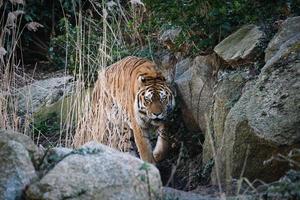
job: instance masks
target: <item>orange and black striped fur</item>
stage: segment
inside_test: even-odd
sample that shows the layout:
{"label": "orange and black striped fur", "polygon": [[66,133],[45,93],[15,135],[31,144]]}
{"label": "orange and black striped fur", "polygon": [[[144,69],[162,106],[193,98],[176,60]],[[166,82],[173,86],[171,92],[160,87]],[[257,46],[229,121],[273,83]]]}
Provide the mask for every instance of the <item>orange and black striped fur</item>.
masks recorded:
{"label": "orange and black striped fur", "polygon": [[[175,105],[175,95],[160,72],[157,71],[154,63],[145,59],[131,56],[123,59],[110,66],[99,73],[99,76],[94,88],[92,98],[92,109],[90,117],[90,122],[85,126],[80,128],[81,130],[75,134],[75,145],[77,140],[81,144],[90,140],[97,140],[103,143],[110,144],[114,143],[116,145],[110,145],[123,150],[127,148],[119,144],[122,144],[129,139],[128,134],[125,138],[119,139],[125,135],[119,134],[113,134],[115,127],[122,127],[122,130],[128,129],[132,130],[135,142],[142,160],[152,163],[158,162],[164,158],[168,149],[168,142],[164,139],[166,119],[173,110]],[[152,130],[156,130],[158,133],[157,143],[153,151],[150,144],[149,137]]]}

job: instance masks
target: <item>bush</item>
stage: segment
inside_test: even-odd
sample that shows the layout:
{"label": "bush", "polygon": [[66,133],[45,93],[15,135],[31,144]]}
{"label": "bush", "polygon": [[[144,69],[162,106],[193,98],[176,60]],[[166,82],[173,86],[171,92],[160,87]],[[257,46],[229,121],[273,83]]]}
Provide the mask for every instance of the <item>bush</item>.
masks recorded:
{"label": "bush", "polygon": [[[209,53],[217,43],[241,26],[247,23],[254,23],[258,24],[271,23],[279,19],[283,19],[288,16],[300,14],[300,0],[292,0],[267,1],[259,0],[235,0],[231,1],[225,0],[169,0],[115,1],[95,1],[81,0],[69,1],[65,0],[59,1],[52,0],[48,1],[39,1],[27,0],[25,5],[14,5],[7,1],[1,9],[7,12],[11,10],[20,9],[26,11],[22,19],[22,25],[35,20],[45,27],[35,33],[24,30],[22,37],[22,50],[25,62],[34,62],[47,59],[59,68],[67,67],[77,73],[79,69],[78,62],[86,68],[92,67],[89,73],[93,73],[100,66],[106,66],[115,61],[128,55],[134,55],[152,58],[154,53],[161,46],[156,42],[160,31],[179,26],[182,30],[175,42],[174,51],[180,51],[181,47],[188,43],[188,53],[193,54],[200,54]],[[106,61],[100,61],[99,58],[104,56]]]}
{"label": "bush", "polygon": [[222,0],[168,0],[163,1],[157,0],[144,0],[145,4],[150,15],[150,19],[151,23],[147,22],[146,24],[151,24],[151,28],[144,25],[140,26],[147,31],[155,29],[158,30],[162,27],[174,27],[178,26],[182,28],[181,37],[178,38],[177,44],[187,43],[192,44],[192,52],[197,53],[210,50],[225,37],[242,25],[249,23],[254,23],[259,24],[271,22],[275,20],[281,19],[293,14],[299,15],[300,1],[296,0],[285,1],[281,0],[277,1],[249,0],[232,0],[234,1]]}

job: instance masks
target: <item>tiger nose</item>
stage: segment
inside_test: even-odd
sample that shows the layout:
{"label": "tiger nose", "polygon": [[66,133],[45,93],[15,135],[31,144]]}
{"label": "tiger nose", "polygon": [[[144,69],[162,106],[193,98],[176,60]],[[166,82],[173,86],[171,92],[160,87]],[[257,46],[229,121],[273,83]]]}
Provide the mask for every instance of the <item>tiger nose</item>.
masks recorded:
{"label": "tiger nose", "polygon": [[155,112],[153,114],[156,116],[158,116],[162,113],[160,112]]}

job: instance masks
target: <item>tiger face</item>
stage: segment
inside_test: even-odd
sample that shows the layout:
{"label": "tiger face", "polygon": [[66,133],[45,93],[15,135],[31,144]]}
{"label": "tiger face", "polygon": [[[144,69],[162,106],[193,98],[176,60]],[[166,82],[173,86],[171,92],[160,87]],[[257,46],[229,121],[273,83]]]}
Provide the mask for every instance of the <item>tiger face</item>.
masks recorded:
{"label": "tiger face", "polygon": [[167,119],[167,118],[173,110],[175,105],[175,98],[173,92],[170,88],[165,81],[164,77],[160,76],[156,77],[145,77],[141,76],[139,81],[141,82],[141,86],[136,96],[136,111],[139,125],[143,127],[148,127],[149,125],[158,126],[164,123]]}

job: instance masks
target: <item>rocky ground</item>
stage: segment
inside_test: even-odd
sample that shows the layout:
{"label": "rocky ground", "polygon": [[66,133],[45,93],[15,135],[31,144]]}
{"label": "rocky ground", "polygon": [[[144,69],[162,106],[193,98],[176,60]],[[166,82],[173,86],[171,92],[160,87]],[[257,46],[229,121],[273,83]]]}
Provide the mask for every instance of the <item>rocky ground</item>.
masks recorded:
{"label": "rocky ground", "polygon": [[[173,136],[174,146],[168,158],[157,166],[160,171],[154,166],[143,162],[127,154],[118,152],[99,144],[91,143],[78,149],[56,148],[55,136],[50,146],[49,139],[56,130],[51,130],[43,140],[50,148],[46,150],[37,147],[31,139],[23,134],[7,131],[0,131],[0,199],[177,199],[300,199],[300,152],[300,17],[293,17],[283,21],[275,34],[270,36],[263,28],[255,25],[245,25],[214,47],[214,54],[185,57],[178,53],[164,52],[160,53],[157,62],[169,80],[173,81],[178,93],[178,107]],[[54,116],[62,116],[64,100],[72,95],[74,84],[72,76],[46,77],[41,80],[27,82],[31,84],[17,88],[16,95],[19,99],[19,112],[38,116],[37,120],[53,123]],[[162,39],[172,41],[180,30],[167,33]],[[26,99],[30,99],[31,103],[29,108]]]}

